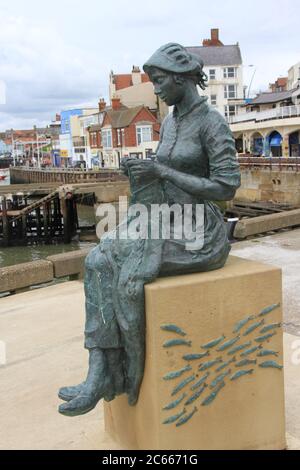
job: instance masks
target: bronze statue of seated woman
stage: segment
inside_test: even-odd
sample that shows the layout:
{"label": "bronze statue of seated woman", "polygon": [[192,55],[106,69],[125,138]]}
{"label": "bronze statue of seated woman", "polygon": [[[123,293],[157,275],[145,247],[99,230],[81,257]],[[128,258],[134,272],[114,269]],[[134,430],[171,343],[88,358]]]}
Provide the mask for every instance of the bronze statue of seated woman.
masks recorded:
{"label": "bronze statue of seated woman", "polygon": [[[137,401],[144,370],[145,340],[144,285],[158,277],[213,270],[224,266],[230,250],[226,229],[221,212],[214,201],[231,200],[240,184],[240,174],[236,156],[235,142],[227,124],[221,114],[207,103],[207,97],[199,96],[197,85],[204,90],[207,80],[201,61],[179,44],[170,43],[158,49],[144,66],[154,86],[154,93],[174,109],[165,119],[162,125],[160,139],[155,161],[128,159],[122,163],[123,170],[130,178],[132,197],[130,204],[141,203],[148,207],[152,204],[179,204],[183,211],[184,205],[202,205],[204,212],[204,233],[201,249],[186,250],[186,239],[151,239],[123,239],[106,234],[87,257],[85,280],[86,310],[85,346],[89,351],[89,368],[86,380],[80,385],[60,388],[59,397],[66,402],[59,407],[60,413],[70,416],[83,414],[93,409],[102,398],[108,401],[125,392],[128,396],[129,404],[134,405]],[[125,219],[117,229],[118,235],[129,221]],[[171,219],[171,233],[176,228]]]}

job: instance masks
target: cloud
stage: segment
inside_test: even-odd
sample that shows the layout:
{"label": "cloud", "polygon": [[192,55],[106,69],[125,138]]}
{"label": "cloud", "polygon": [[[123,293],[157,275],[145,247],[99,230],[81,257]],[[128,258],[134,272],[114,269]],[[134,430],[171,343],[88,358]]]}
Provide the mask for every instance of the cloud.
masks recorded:
{"label": "cloud", "polygon": [[218,27],[222,41],[226,44],[240,43],[244,64],[245,85],[249,85],[254,70],[246,66],[253,63],[257,69],[251,90],[266,89],[278,76],[287,74],[288,68],[300,60],[298,33],[298,21],[300,9],[298,0],[286,0],[279,14],[272,0],[256,0],[241,4],[239,0],[216,0],[210,3],[199,0],[154,0],[143,4],[138,0],[127,2],[120,0],[111,3],[92,0],[85,4],[80,0],[53,0],[45,7],[34,0],[15,0],[1,7],[0,28],[0,81],[4,79],[6,86],[6,105],[0,104],[0,131],[10,127],[30,127],[34,124],[49,122],[61,109],[88,104],[95,106],[100,96],[107,98],[109,73],[112,68],[117,73],[129,73],[133,64],[141,66],[158,46],[174,40],[187,46],[200,45],[203,38],[209,37],[211,28]]}
{"label": "cloud", "polygon": [[[45,118],[45,111],[49,121],[53,115],[64,107],[80,102],[92,102],[96,104],[98,95],[105,92],[106,83],[103,79],[101,83],[100,73],[95,75],[95,69],[101,70],[101,61],[87,51],[66,43],[63,37],[49,27],[33,25],[30,20],[18,17],[10,17],[5,22],[3,17],[0,21],[0,42],[3,48],[0,57],[0,76],[6,85],[6,104],[0,107],[0,128],[7,127],[7,119],[8,115],[18,115],[18,123],[22,121],[20,117],[32,115],[32,122],[36,122],[41,118]],[[29,116],[23,124],[28,126]],[[9,121],[13,122],[12,116]]]}

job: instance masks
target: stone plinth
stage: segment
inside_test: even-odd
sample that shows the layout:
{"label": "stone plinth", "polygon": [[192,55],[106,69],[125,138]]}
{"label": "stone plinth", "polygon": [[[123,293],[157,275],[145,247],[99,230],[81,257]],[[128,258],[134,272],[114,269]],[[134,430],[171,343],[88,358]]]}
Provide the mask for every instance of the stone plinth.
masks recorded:
{"label": "stone plinth", "polygon": [[[159,279],[146,287],[146,358],[145,373],[138,402],[135,407],[128,406],[125,394],[105,406],[105,422],[107,432],[126,449],[169,449],[173,450],[198,449],[285,449],[284,385],[283,371],[273,366],[283,364],[282,329],[276,324],[282,321],[281,269],[235,257],[230,257],[225,268],[212,272]],[[187,333],[185,337],[175,332],[163,330],[162,325],[175,325]],[[203,385],[190,390],[208,373],[202,393],[196,399],[194,395],[202,389]],[[172,345],[168,347],[168,342],[176,339],[191,342],[191,345]],[[198,359],[182,358],[188,355],[202,354],[207,351],[207,356]],[[185,408],[185,413],[172,423],[164,424],[169,418],[182,413]],[[256,356],[265,350],[273,351],[277,355]],[[162,409],[176,401],[180,402],[171,410]],[[258,346],[257,350],[245,356],[241,354]],[[228,361],[233,361],[220,371],[215,370]],[[186,381],[182,389],[174,393],[174,388]],[[169,374],[177,371],[180,376],[172,379]],[[252,362],[237,366],[239,362],[246,359]],[[248,317],[252,317],[243,327],[241,321]],[[220,339],[219,344],[202,347]],[[187,419],[194,410],[193,416],[182,424],[182,418]],[[215,360],[216,364],[210,366],[209,362]],[[193,396],[194,402],[187,402]],[[245,346],[238,351],[237,346]],[[214,384],[216,377],[220,382]],[[211,394],[219,390],[216,396]]]}

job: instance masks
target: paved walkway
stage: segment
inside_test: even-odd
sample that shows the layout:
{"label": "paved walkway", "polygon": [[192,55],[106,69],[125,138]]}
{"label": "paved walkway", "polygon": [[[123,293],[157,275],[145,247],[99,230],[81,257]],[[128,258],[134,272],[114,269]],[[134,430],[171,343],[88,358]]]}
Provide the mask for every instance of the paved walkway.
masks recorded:
{"label": "paved walkway", "polygon": [[233,255],[274,265],[282,268],[283,276],[283,294],[285,331],[300,336],[300,291],[299,287],[300,277],[300,229],[294,229],[294,230],[278,233],[270,236],[258,238],[233,244],[232,251]]}
{"label": "paved walkway", "polygon": [[285,375],[286,397],[286,408],[287,428],[290,448],[300,449],[300,291],[299,287],[300,281],[300,229],[296,229],[279,233],[273,235],[235,243],[232,248],[232,254],[240,257],[263,262],[277,266],[282,268],[283,278],[283,302],[285,341]]}
{"label": "paved walkway", "polygon": [[[116,449],[120,448],[104,433],[103,411],[101,405],[87,415],[73,419],[58,415],[57,408],[59,401],[56,396],[59,386],[79,383],[84,377],[87,365],[87,353],[83,348],[84,304],[83,283],[76,281],[61,284],[0,299],[0,341],[6,342],[7,352],[7,365],[0,367],[0,449]],[[283,267],[284,277],[284,309],[286,314],[285,353],[286,407],[288,443],[290,449],[300,449],[300,355],[295,348],[300,349],[300,337],[289,333],[298,333],[300,297],[299,287],[300,257],[300,229],[282,234],[253,241],[237,243],[233,248],[233,255],[264,261]]]}
{"label": "paved walkway", "polygon": [[5,341],[7,348],[7,365],[0,368],[0,449],[118,449],[104,432],[103,410],[101,406],[87,415],[74,419],[62,416],[56,411],[60,400],[56,397],[59,386],[75,384],[81,382],[86,372],[87,362],[87,353],[83,348],[84,306],[83,283],[74,281],[12,296],[0,300],[0,340]]}

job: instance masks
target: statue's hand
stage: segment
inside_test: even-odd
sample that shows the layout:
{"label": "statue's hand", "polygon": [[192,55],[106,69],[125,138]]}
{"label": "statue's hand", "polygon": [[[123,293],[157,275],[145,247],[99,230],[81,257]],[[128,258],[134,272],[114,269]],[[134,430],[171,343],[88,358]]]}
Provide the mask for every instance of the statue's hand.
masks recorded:
{"label": "statue's hand", "polygon": [[127,177],[128,175],[128,165],[127,165],[129,161],[136,160],[136,158],[124,157],[122,157],[120,163],[120,169]]}
{"label": "statue's hand", "polygon": [[131,175],[137,178],[155,178],[159,179],[164,178],[165,171],[167,167],[166,166],[151,160],[132,160],[127,162],[127,167],[130,171]]}

